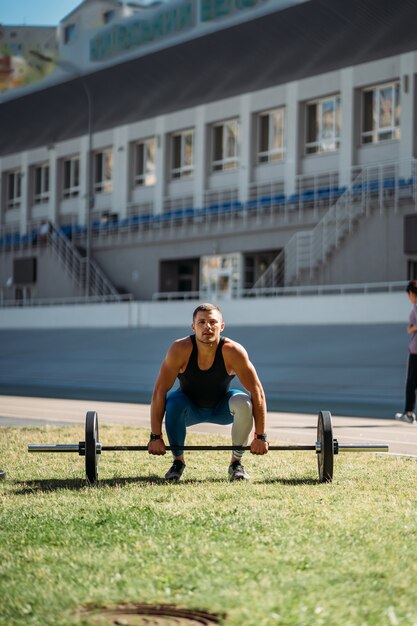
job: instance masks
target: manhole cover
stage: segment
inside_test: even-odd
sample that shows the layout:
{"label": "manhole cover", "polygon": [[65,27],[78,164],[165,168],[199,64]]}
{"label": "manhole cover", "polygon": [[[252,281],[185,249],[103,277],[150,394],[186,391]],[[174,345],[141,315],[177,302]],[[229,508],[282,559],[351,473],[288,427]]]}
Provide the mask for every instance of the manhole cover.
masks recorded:
{"label": "manhole cover", "polygon": [[202,611],[182,609],[171,605],[155,605],[138,604],[134,605],[128,605],[118,606],[111,608],[89,610],[83,613],[85,617],[87,613],[89,621],[91,625],[114,626],[212,626],[220,623],[219,616]]}

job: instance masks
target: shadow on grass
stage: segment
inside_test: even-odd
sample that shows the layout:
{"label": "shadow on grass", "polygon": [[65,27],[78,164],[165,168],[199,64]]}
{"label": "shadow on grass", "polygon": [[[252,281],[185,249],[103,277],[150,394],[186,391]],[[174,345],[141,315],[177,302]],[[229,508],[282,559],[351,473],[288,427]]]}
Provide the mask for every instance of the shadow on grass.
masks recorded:
{"label": "shadow on grass", "polygon": [[258,481],[264,484],[278,484],[294,486],[301,485],[320,485],[318,479],[308,478],[287,478],[278,477],[274,478],[270,478],[263,481]]}
{"label": "shadow on grass", "polygon": [[[207,483],[218,483],[229,484],[227,478],[212,478],[208,477],[205,479],[182,479],[181,481],[169,483],[163,476],[151,475],[150,476],[126,477],[117,477],[106,479],[100,479],[96,485],[91,486],[87,484],[86,480],[77,478],[71,479],[45,479],[17,482],[12,490],[15,495],[23,495],[32,494],[38,492],[51,492],[61,490],[79,491],[88,488],[106,487],[117,488],[133,484],[152,485],[158,486],[159,485],[167,486],[169,484],[177,486],[183,486]],[[269,480],[260,482],[274,482]]]}
{"label": "shadow on grass", "polygon": [[97,485],[90,486],[85,479],[78,478],[70,479],[42,479],[29,481],[25,481],[16,484],[14,491],[15,495],[24,495],[36,492],[47,492],[60,490],[64,489],[68,490],[77,491],[84,489],[87,487],[95,488],[96,486],[101,487],[119,487],[136,483],[163,484],[167,482],[159,476],[149,476],[147,477],[116,477],[108,479],[100,479]]}
{"label": "shadow on grass", "polygon": [[[86,480],[78,478],[68,479],[45,479],[17,482],[12,490],[15,495],[26,495],[38,492],[52,492],[62,490],[79,491],[88,488],[98,488],[103,487],[114,488],[118,488],[134,484],[143,485],[167,486],[169,484],[174,485],[179,487],[184,486],[208,483],[229,484],[228,478],[214,478],[208,477],[204,479],[183,479],[179,482],[169,483],[163,477],[155,475],[150,476],[126,477],[117,477],[105,479],[100,479],[96,485],[90,486],[87,484]],[[253,484],[272,484],[277,483],[285,485],[315,485],[319,484],[317,480],[310,478],[282,478],[279,477],[253,481]]]}

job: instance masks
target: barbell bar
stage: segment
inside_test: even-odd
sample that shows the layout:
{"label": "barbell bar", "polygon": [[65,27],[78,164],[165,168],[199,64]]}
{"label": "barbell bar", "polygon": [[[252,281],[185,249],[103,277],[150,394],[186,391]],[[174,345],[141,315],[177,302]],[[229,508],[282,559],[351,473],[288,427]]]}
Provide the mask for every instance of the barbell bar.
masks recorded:
{"label": "barbell bar", "polygon": [[[314,445],[269,445],[269,451],[314,451],[317,456],[319,482],[331,482],[333,478],[334,466],[334,458],[340,451],[361,452],[389,452],[388,444],[359,443],[353,444],[340,444],[333,436],[332,418],[330,411],[320,411],[318,415],[317,430],[317,439]],[[85,428],[85,441],[81,441],[77,444],[28,444],[28,453],[77,453],[85,458],[86,481],[91,485],[98,483],[98,462],[102,452],[111,451],[148,451],[148,445],[103,445],[99,440],[99,434],[98,415],[94,410],[86,413]],[[201,445],[185,445],[183,446],[166,446],[167,451],[183,450],[188,451],[215,451],[250,450],[250,446],[217,445],[213,446]]]}

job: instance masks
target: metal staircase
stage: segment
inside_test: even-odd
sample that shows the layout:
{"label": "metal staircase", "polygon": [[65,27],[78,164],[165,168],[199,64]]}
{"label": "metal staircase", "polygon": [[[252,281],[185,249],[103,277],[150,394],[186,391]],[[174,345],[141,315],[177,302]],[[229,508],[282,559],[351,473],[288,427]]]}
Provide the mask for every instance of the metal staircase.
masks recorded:
{"label": "metal staircase", "polygon": [[359,220],[366,218],[376,209],[383,210],[386,198],[398,211],[399,201],[403,194],[413,198],[415,189],[415,180],[414,176],[407,180],[399,176],[399,164],[360,169],[356,172],[352,183],[330,208],[313,229],[295,233],[270,265],[253,286],[254,290],[311,283],[317,270],[328,261],[331,254],[338,249],[357,226]]}
{"label": "metal staircase", "polygon": [[49,247],[57,259],[71,278],[75,287],[83,294],[87,296],[110,296],[115,299],[122,298],[114,286],[96,262],[92,259],[89,260],[81,254],[75,246],[61,230],[51,225],[47,238],[47,242]]}

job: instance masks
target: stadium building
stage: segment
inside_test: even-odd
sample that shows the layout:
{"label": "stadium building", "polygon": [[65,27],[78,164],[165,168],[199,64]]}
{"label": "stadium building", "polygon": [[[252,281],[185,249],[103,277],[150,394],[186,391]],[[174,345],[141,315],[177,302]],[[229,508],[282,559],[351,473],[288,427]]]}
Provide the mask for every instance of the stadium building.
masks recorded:
{"label": "stadium building", "polygon": [[[279,293],[296,286],[399,282],[417,277],[417,176],[416,143],[417,7],[415,0],[180,0],[147,5],[86,0],[59,24],[59,54],[55,71],[39,83],[0,95],[0,300],[132,295],[135,300],[197,298],[216,299]],[[35,62],[51,63],[53,59],[33,49]]]}

